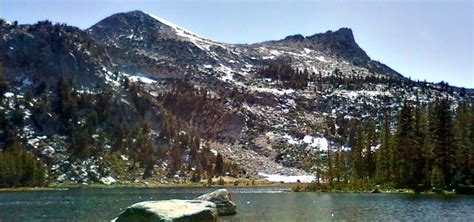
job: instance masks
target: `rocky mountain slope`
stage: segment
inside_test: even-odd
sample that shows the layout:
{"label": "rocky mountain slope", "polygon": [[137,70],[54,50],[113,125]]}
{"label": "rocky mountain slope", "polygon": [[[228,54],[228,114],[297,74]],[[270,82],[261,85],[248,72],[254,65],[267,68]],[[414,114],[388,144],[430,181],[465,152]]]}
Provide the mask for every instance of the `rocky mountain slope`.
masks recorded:
{"label": "rocky mountain slope", "polygon": [[[221,43],[200,36],[160,18],[140,11],[111,15],[85,31],[65,25],[40,22],[34,25],[16,25],[2,20],[0,25],[0,74],[5,76],[6,87],[1,92],[1,105],[4,116],[2,138],[3,146],[8,146],[14,135],[47,165],[49,180],[55,182],[138,182],[151,176],[160,182],[193,177],[202,170],[209,176],[216,173],[218,155],[223,155],[226,165],[223,174],[252,177],[261,174],[307,175],[315,171],[314,158],[328,150],[352,147],[349,127],[353,122],[370,118],[381,119],[385,110],[394,115],[405,100],[425,104],[440,98],[448,98],[455,105],[461,101],[473,102],[474,94],[472,90],[449,86],[445,83],[413,82],[382,63],[373,60],[358,46],[350,29],[346,28],[310,36],[293,35],[280,40],[246,45]],[[22,113],[21,123],[13,121],[16,113]],[[117,141],[117,132],[128,135]],[[197,146],[193,145],[194,138],[200,138]]]}

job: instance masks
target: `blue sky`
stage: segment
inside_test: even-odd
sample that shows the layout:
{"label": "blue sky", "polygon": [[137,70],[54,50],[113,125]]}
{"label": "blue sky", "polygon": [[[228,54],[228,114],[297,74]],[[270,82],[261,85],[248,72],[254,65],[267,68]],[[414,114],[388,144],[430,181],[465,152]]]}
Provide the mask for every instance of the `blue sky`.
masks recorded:
{"label": "blue sky", "polygon": [[0,0],[0,17],[12,21],[16,20],[20,23],[34,23],[39,20],[47,19],[83,28],[87,28],[102,19],[114,13],[135,10],[141,10],[151,13],[213,40],[231,43],[252,43],[283,38],[288,35],[297,34],[309,35],[345,27],[352,28],[357,42],[368,54],[373,59],[383,62],[406,76],[416,79],[438,82],[444,80],[453,85],[474,88],[474,4],[472,0],[392,0],[380,1],[372,0],[356,1],[263,0],[200,0],[175,1],[147,0]]}

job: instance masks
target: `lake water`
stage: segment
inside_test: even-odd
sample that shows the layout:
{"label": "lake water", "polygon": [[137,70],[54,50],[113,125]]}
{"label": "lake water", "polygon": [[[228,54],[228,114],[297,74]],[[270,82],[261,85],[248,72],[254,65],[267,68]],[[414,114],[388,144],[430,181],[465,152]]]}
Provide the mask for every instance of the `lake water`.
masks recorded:
{"label": "lake water", "polygon": [[[238,214],[234,216],[220,217],[220,221],[318,221],[341,220],[359,221],[390,220],[414,220],[437,221],[441,220],[474,221],[474,197],[459,195],[448,196],[436,195],[388,194],[327,193],[292,193],[281,189],[261,188],[229,188],[233,198],[237,205]],[[128,188],[117,188],[113,189],[74,189],[57,191],[0,192],[0,221],[107,221],[117,216],[123,209],[132,204],[140,201],[178,198],[191,199],[205,193],[215,190],[215,188],[158,188],[150,189]]]}

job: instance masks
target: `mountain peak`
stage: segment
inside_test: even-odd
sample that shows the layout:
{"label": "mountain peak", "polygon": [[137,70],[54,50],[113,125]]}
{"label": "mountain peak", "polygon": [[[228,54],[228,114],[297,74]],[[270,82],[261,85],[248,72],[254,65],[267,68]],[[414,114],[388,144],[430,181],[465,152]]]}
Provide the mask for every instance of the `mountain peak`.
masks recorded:
{"label": "mountain peak", "polygon": [[[121,13],[114,14],[104,19],[95,25],[88,30],[91,30],[98,25],[106,23],[115,22],[125,23],[135,23],[140,22],[144,25],[150,25],[148,23],[153,23],[160,26],[167,26],[179,32],[184,32],[188,34],[203,38],[200,36],[186,29],[164,19],[150,13],[145,12],[137,10]],[[135,25],[140,25],[139,23]]]}
{"label": "mountain peak", "polygon": [[[128,12],[115,14],[106,18],[95,25],[88,30],[93,38],[105,43],[117,46],[139,48],[155,51],[161,55],[166,53],[166,57],[177,57],[184,61],[190,58],[189,50],[203,58],[213,57],[211,48],[216,47],[225,48],[226,44],[213,41],[198,35],[173,23],[154,15],[141,11],[136,10]],[[263,44],[281,44],[293,47],[302,47],[318,51],[329,56],[341,58],[356,65],[369,68],[380,66],[369,64],[371,60],[364,50],[359,47],[354,38],[353,31],[349,28],[341,28],[335,31],[329,31],[306,37],[300,34],[289,36],[282,40],[276,41],[270,41]],[[177,51],[170,45],[177,45],[176,41],[181,42],[186,46]],[[382,71],[389,70],[384,68]],[[182,59],[183,55],[186,59]]]}
{"label": "mountain peak", "polygon": [[144,12],[139,10],[132,10],[134,11],[124,12],[123,12],[115,14],[116,15],[121,15],[136,16],[145,16],[148,14]]}
{"label": "mountain peak", "polygon": [[328,31],[324,33],[317,34],[307,37],[308,40],[312,42],[320,48],[326,51],[329,51],[339,56],[354,62],[357,63],[361,62],[364,63],[370,60],[370,57],[366,54],[364,50],[359,47],[355,40],[352,30],[349,28],[341,28],[336,31]]}
{"label": "mountain peak", "polygon": [[211,41],[173,23],[152,14],[137,10],[123,13],[118,13],[108,17],[99,22],[87,30],[95,37],[106,36],[112,36],[116,38],[119,38],[124,35],[130,38],[140,36],[145,37],[143,36],[153,37],[150,39],[164,38],[185,40],[193,42],[200,41]]}
{"label": "mountain peak", "polygon": [[345,27],[342,28],[338,29],[338,30],[333,32],[331,31],[326,32],[326,34],[328,34],[332,33],[334,35],[342,37],[347,39],[348,40],[356,42],[355,41],[353,34],[352,29]]}
{"label": "mountain peak", "polygon": [[335,42],[344,43],[348,45],[353,45],[353,46],[357,45],[352,30],[349,28],[344,28],[341,28],[336,31],[332,31],[330,30],[324,33],[320,33],[305,37],[308,39],[316,41],[328,41]]}
{"label": "mountain peak", "polygon": [[306,38],[304,36],[300,34],[295,34],[297,35],[292,35],[285,37],[284,41],[292,41],[290,40],[297,41],[302,41]]}
{"label": "mountain peak", "polygon": [[136,10],[128,12],[114,14],[102,20],[88,29],[89,32],[96,35],[111,34],[108,32],[118,32],[126,34],[131,34],[135,32],[140,30],[157,31],[162,28],[163,24],[147,14],[141,11]]}
{"label": "mountain peak", "polygon": [[119,20],[125,21],[136,20],[142,20],[140,21],[149,20],[153,18],[146,13],[142,11],[137,10],[133,10],[135,11],[123,12],[114,14],[102,20],[101,23],[102,21]]}

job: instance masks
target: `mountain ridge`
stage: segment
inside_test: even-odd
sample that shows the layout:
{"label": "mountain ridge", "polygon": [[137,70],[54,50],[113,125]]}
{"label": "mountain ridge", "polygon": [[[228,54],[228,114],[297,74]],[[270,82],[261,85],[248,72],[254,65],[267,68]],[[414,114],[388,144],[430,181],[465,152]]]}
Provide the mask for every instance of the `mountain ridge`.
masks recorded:
{"label": "mountain ridge", "polygon": [[[330,55],[343,58],[352,63],[363,66],[369,69],[373,69],[379,72],[383,72],[395,76],[402,77],[402,75],[385,65],[379,62],[370,59],[363,49],[359,47],[355,40],[351,28],[341,28],[336,31],[328,31],[324,33],[319,33],[301,38],[294,44],[299,45],[303,44],[307,48],[319,51],[323,51]],[[107,26],[102,24],[113,18],[122,19],[132,19],[134,18],[139,20],[147,18],[146,22],[151,18],[155,19],[155,22],[175,30],[178,35],[172,36],[166,35],[167,31],[153,30],[165,34],[160,34],[166,39],[171,39],[186,40],[193,43],[200,49],[207,50],[211,47],[227,46],[234,47],[240,46],[243,44],[234,44],[222,43],[202,37],[176,25],[158,17],[141,11],[133,11],[125,13],[118,13],[108,17],[86,30],[91,33],[99,26]],[[246,44],[242,46],[248,47],[266,45],[277,45],[279,44],[286,45],[294,43],[294,41],[289,41],[288,36],[284,39],[267,41],[260,43]],[[96,31],[108,33],[103,28]],[[121,27],[114,23],[113,27]],[[99,41],[103,41],[103,39],[98,38]],[[148,33],[155,35],[157,33]],[[120,34],[125,35],[125,33]]]}
{"label": "mountain ridge", "polygon": [[441,99],[448,99],[453,107],[462,102],[473,102],[473,91],[438,83],[411,81],[384,65],[372,60],[356,43],[351,30],[346,28],[310,36],[295,35],[279,40],[247,45],[219,43],[199,36],[168,22],[164,23],[143,12],[112,14],[85,31],[65,25],[42,22],[32,25],[17,25],[0,21],[0,117],[0,124],[8,126],[0,134],[0,144],[5,149],[15,142],[21,144],[48,165],[50,181],[60,183],[94,183],[112,181],[140,183],[152,180],[162,183],[213,176],[217,155],[222,156],[226,165],[224,174],[245,177],[273,174],[299,175],[313,174],[318,166],[308,165],[308,161],[334,150],[351,151],[354,124],[370,120],[382,120],[384,111],[394,118],[404,103],[427,105]]}

